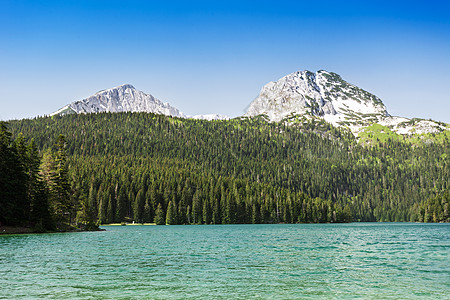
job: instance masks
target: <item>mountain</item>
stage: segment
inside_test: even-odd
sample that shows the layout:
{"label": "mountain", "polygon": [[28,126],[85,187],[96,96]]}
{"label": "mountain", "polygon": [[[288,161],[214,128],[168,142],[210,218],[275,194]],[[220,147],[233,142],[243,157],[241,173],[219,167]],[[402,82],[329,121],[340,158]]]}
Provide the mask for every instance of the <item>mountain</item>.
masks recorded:
{"label": "mountain", "polygon": [[380,98],[342,79],[338,74],[322,70],[314,73],[306,70],[292,73],[283,77],[275,82],[270,82],[263,87],[258,97],[251,103],[245,116],[251,117],[259,115],[266,115],[270,121],[279,121],[299,115],[309,118],[321,118],[335,126],[347,126],[355,135],[374,122],[384,126],[397,133],[404,134],[439,132],[449,129],[447,125],[429,120],[411,119],[391,116]]}
{"label": "mountain", "polygon": [[[298,117],[305,117],[309,119],[322,119],[337,127],[347,127],[356,135],[365,130],[368,126],[377,123],[398,134],[408,134],[435,133],[450,129],[449,125],[430,120],[402,118],[390,115],[380,98],[342,79],[338,74],[322,70],[314,73],[306,70],[292,73],[283,77],[275,82],[270,82],[263,87],[259,95],[250,105],[244,117],[252,117],[260,115],[266,116],[269,121],[289,121]],[[227,116],[215,114],[188,116],[184,114],[176,108],[159,100],[151,95],[138,90],[128,83],[117,87],[101,91],[85,99],[74,102],[63,107],[50,115],[61,115],[73,113],[122,112],[146,112],[184,118],[189,118],[205,120],[229,120]]]}
{"label": "mountain", "polygon": [[109,89],[103,90],[85,99],[74,102],[65,106],[49,115],[62,115],[74,113],[87,113],[110,112],[146,112],[165,115],[182,118],[190,118],[204,120],[228,120],[229,117],[217,114],[211,114],[188,116],[183,113],[176,108],[166,103],[164,103],[151,95],[138,90],[130,84],[125,84]]}
{"label": "mountain", "polygon": [[176,108],[166,103],[164,103],[151,95],[138,90],[129,84],[125,84],[109,89],[103,90],[85,99],[74,102],[65,106],[50,115],[61,115],[73,113],[87,113],[110,112],[146,112],[167,115],[175,117],[187,117]]}

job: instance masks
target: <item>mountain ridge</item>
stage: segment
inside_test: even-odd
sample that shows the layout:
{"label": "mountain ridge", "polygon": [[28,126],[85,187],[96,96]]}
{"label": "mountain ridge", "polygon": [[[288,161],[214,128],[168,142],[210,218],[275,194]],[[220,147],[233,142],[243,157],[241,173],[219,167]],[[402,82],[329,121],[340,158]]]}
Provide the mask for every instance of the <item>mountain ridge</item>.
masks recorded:
{"label": "mountain ridge", "polygon": [[[339,74],[322,70],[315,72],[305,70],[291,73],[275,81],[270,82],[263,86],[258,96],[249,105],[247,111],[242,117],[253,117],[264,114],[269,122],[289,121],[292,117],[303,116],[309,119],[322,119],[336,127],[346,127],[356,136],[371,124],[379,124],[387,127],[396,133],[405,135],[427,133],[435,133],[450,129],[445,123],[415,118],[411,119],[390,115],[381,99],[375,95],[360,88],[344,80]],[[168,103],[165,103],[151,95],[138,90],[132,84],[123,84],[116,87],[102,90],[84,99],[73,102],[63,107],[50,115],[61,115],[73,113],[123,112],[146,112],[166,115],[174,117],[207,120],[227,120],[231,118],[218,114],[211,114],[188,116]]]}

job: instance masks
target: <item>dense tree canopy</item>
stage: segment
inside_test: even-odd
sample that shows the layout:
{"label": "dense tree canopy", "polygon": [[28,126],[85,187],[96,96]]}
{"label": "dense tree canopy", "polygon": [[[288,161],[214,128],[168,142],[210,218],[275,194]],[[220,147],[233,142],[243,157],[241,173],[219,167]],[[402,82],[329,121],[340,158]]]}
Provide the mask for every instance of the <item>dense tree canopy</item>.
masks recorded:
{"label": "dense tree canopy", "polygon": [[143,113],[103,113],[97,114],[57,116],[10,122],[10,129],[18,139],[20,132],[33,140],[40,151],[53,147],[60,134],[66,137],[67,164],[60,171],[66,172],[71,185],[71,200],[64,206],[67,211],[85,209],[79,216],[93,215],[102,223],[132,221],[174,224],[247,223],[375,221],[448,221],[448,205],[434,205],[438,217],[424,218],[422,210],[429,198],[445,196],[450,186],[448,160],[450,154],[448,134],[426,135],[414,142],[401,139],[390,139],[364,146],[359,145],[350,133],[323,122],[300,120],[283,123],[267,123],[262,117],[224,121],[208,121],[172,118],[166,116]]}
{"label": "dense tree canopy", "polygon": [[[79,200],[73,197],[66,162],[65,138],[61,134],[57,139],[54,149],[50,148],[46,150],[42,159],[33,139],[26,145],[24,136],[20,133],[15,140],[13,140],[5,122],[0,122],[0,225],[4,224],[9,225],[31,227],[36,231],[70,230],[77,221],[71,218],[79,208]],[[90,229],[94,229],[99,226],[91,225],[93,220],[86,217],[80,221],[81,225],[90,222]],[[83,207],[78,211],[83,212]]]}

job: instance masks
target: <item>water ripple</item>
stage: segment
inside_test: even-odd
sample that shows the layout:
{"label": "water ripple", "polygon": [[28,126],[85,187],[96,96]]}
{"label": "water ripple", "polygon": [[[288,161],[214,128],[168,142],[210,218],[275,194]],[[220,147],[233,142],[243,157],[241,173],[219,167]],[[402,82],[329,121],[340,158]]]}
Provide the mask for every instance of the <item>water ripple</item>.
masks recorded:
{"label": "water ripple", "polygon": [[35,298],[64,299],[141,299],[264,299],[355,298],[400,299],[421,297],[439,299],[450,298],[450,228],[448,224],[363,223],[341,224],[183,226],[133,226],[109,227],[103,232],[0,236],[0,299]]}

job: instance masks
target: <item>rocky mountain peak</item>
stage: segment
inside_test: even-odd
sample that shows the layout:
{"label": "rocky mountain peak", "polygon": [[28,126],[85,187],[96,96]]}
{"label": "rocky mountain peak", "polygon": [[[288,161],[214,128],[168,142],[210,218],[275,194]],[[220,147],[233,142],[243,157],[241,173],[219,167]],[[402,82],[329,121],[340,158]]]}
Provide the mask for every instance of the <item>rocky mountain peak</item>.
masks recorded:
{"label": "rocky mountain peak", "polygon": [[274,82],[270,82],[263,87],[258,97],[251,103],[246,115],[251,116],[262,114],[268,115],[271,121],[279,121],[291,115],[299,114],[304,115],[324,117],[333,123],[343,120],[354,113],[362,114],[381,115],[388,115],[385,107],[379,98],[343,80],[338,74],[322,70],[314,73],[306,70],[292,73],[285,76]]}
{"label": "rocky mountain peak", "polygon": [[271,121],[289,120],[298,115],[308,118],[321,118],[335,126],[344,126],[349,128],[355,135],[364,128],[375,123],[385,126],[398,133],[405,134],[432,132],[439,132],[443,130],[448,130],[448,127],[437,122],[417,119],[411,120],[406,118],[390,116],[380,98],[346,81],[338,74],[322,70],[314,72],[306,70],[292,73],[285,76],[274,82],[267,83],[262,89],[258,97],[251,103],[245,116],[251,117],[264,114]]}
{"label": "rocky mountain peak", "polygon": [[85,113],[112,112],[145,112],[168,115],[175,117],[185,117],[185,115],[177,109],[168,104],[163,102],[149,94],[147,94],[134,88],[134,86],[130,84],[124,84],[113,88],[102,90],[87,98],[77,101],[65,106],[59,110],[52,114]]}

